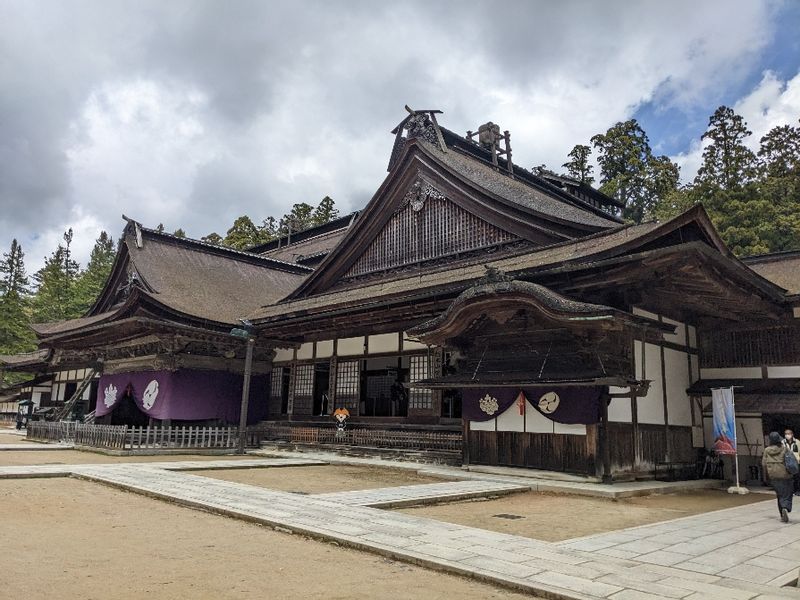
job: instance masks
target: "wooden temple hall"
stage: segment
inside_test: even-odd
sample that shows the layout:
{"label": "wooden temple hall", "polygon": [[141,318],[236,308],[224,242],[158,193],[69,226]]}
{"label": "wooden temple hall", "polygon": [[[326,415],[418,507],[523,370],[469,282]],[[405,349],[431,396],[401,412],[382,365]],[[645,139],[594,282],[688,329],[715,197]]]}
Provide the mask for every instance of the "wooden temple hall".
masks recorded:
{"label": "wooden temple hall", "polygon": [[411,111],[395,128],[386,178],[362,211],[244,252],[159,233],[129,219],[113,272],[89,314],[72,321],[35,326],[44,358],[37,374],[84,370],[66,402],[92,398],[86,409],[100,423],[218,423],[238,420],[245,343],[229,332],[247,318],[257,334],[249,421],[331,430],[333,410],[347,408],[351,427],[462,432],[464,462],[557,470],[609,478],[644,474],[663,463],[694,463],[699,449],[710,446],[710,388],[736,384],[739,406],[746,406],[750,438],[762,441],[767,421],[800,424],[800,283],[793,253],[741,262],[726,248],[700,205],[669,221],[632,225],[621,221],[619,202],[576,180],[539,170],[528,171],[513,161],[510,134],[490,122],[463,136],[438,125],[436,111]]}

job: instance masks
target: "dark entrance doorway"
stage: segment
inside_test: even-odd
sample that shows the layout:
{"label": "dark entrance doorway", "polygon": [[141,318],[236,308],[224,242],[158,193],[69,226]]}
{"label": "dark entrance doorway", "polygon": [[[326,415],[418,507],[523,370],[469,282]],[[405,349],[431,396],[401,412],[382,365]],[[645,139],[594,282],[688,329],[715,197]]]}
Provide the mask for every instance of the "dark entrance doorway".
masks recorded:
{"label": "dark entrance doorway", "polygon": [[330,363],[318,363],[314,365],[313,403],[312,414],[316,416],[323,416],[329,414],[331,410],[328,393],[330,380]]}

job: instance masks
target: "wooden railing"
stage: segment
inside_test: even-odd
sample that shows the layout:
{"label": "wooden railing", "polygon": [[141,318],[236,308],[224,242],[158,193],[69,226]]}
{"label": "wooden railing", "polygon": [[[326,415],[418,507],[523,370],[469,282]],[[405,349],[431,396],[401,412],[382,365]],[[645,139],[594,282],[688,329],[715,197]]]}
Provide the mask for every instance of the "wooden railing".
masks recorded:
{"label": "wooden railing", "polygon": [[415,431],[355,428],[346,430],[343,435],[337,436],[336,427],[314,427],[270,425],[251,428],[248,432],[248,441],[250,445],[256,445],[262,441],[281,441],[308,445],[331,444],[406,450],[431,450],[461,452],[462,444],[462,434],[457,432]]}
{"label": "wooden railing", "polygon": [[136,450],[159,449],[163,450],[186,449],[232,449],[237,446],[238,436],[238,427],[203,427],[199,426],[187,427],[183,426],[161,427],[139,427],[87,424],[72,422],[30,422],[27,429],[27,439],[41,441],[70,442],[76,445],[119,450]]}

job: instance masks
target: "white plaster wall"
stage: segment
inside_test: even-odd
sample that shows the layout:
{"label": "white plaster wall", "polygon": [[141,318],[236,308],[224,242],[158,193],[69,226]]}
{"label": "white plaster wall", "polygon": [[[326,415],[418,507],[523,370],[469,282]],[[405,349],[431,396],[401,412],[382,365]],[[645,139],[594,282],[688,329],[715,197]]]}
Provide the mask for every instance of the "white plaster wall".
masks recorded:
{"label": "white plaster wall", "polygon": [[427,349],[427,345],[421,343],[416,341],[410,340],[405,332],[401,334],[403,339],[403,350],[414,350]]}
{"label": "white plaster wall", "polygon": [[389,333],[387,334],[372,335],[368,336],[368,354],[398,352],[399,350],[399,333]]}
{"label": "white plaster wall", "polygon": [[800,377],[800,366],[771,366],[767,368],[768,378],[795,378]]}
{"label": "white plaster wall", "polygon": [[276,355],[273,362],[289,362],[293,360],[294,356],[294,349],[290,348],[277,348],[275,351]]}
{"label": "white plaster wall", "polygon": [[638,307],[633,307],[632,312],[633,314],[641,316],[655,320],[658,320],[658,315],[654,313],[645,310]]}
{"label": "white plaster wall", "polygon": [[[661,378],[660,347],[647,342],[645,349],[645,363],[644,378],[651,381],[647,396],[638,398],[638,422],[646,424],[664,424],[663,397]],[[640,380],[643,376],[641,361],[641,341],[635,341],[634,346],[636,366],[636,378]]]}
{"label": "white plaster wall", "polygon": [[[612,398],[608,408],[608,416],[610,422],[617,422],[630,423],[632,420],[631,405],[631,401],[629,397]],[[616,387],[612,386],[608,389],[611,394],[625,393],[629,393],[629,388]]]}
{"label": "white plaster wall", "polygon": [[689,398],[685,390],[691,383],[691,377],[689,371],[689,365],[686,353],[665,348],[665,360],[667,387],[668,413],[670,425],[691,426],[691,407]]}
{"label": "white plaster wall", "polygon": [[355,356],[364,354],[364,345],[365,339],[363,336],[351,338],[342,338],[337,341],[337,356]]}
{"label": "white plaster wall", "polygon": [[705,368],[701,369],[701,377],[704,379],[735,379],[739,378],[748,379],[760,379],[762,376],[761,367],[741,367],[739,368]]}
{"label": "white plaster wall", "polygon": [[313,354],[314,344],[311,342],[307,343],[303,343],[297,350],[297,360],[308,360],[313,358]]}
{"label": "white plaster wall", "polygon": [[689,344],[688,345],[693,348],[697,348],[697,335],[696,328],[690,324],[688,328],[689,334],[689,341],[688,339]]}
{"label": "white plaster wall", "polygon": [[668,324],[676,327],[676,330],[674,334],[665,333],[664,336],[665,341],[671,342],[677,344],[684,346],[687,345],[685,325],[683,323],[664,317],[663,316],[663,321]]}
{"label": "white plaster wall", "polygon": [[320,341],[316,342],[316,358],[329,358],[333,356],[333,347],[334,343],[333,340],[328,340],[324,341]]}

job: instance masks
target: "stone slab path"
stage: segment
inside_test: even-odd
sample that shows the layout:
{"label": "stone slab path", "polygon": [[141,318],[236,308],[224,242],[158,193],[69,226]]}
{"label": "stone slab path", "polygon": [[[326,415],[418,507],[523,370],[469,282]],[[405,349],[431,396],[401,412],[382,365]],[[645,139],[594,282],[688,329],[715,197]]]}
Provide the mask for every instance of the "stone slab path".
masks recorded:
{"label": "stone slab path", "polygon": [[[580,600],[607,598],[618,600],[661,600],[665,598],[759,600],[782,598],[800,598],[800,590],[754,583],[735,577],[736,573],[712,574],[693,566],[710,554],[741,554],[741,540],[729,539],[727,545],[714,547],[682,567],[666,566],[652,561],[621,558],[599,553],[588,544],[589,538],[572,542],[580,545],[556,544],[336,501],[329,495],[305,496],[165,470],[152,463],[134,465],[79,466],[75,468],[75,476],[189,506],[255,522],[391,557],[400,560],[466,576],[547,597]],[[662,534],[694,531],[696,527],[706,527],[704,534],[715,535],[710,529],[717,521],[701,514],[698,526],[690,518],[671,522]],[[733,518],[738,526],[746,527],[743,514],[721,519]],[[751,527],[765,525],[760,515]],[[460,482],[436,485],[458,486]],[[641,546],[641,556],[650,554]],[[443,487],[431,492],[441,495]]]}
{"label": "stone slab path", "polygon": [[563,480],[554,480],[551,473],[547,478],[532,477],[529,470],[508,468],[469,470],[462,468],[424,463],[395,461],[378,458],[355,457],[338,455],[332,452],[318,451],[299,451],[263,449],[249,452],[253,455],[275,457],[299,458],[303,457],[324,461],[331,464],[342,464],[392,468],[405,468],[419,473],[450,479],[504,482],[524,486],[535,492],[551,492],[611,499],[615,499],[663,493],[674,493],[702,489],[719,489],[723,483],[715,480],[677,481],[676,482],[646,481],[620,482],[612,484],[602,484],[589,480],[583,480],[573,476]]}
{"label": "stone slab path", "polygon": [[0,444],[0,451],[35,451],[39,450],[43,451],[66,450],[73,449],[75,445],[69,444],[49,444],[33,442],[23,442],[21,443],[14,443]]}
{"label": "stone slab path", "polygon": [[779,586],[797,578],[800,567],[800,522],[780,523],[775,500],[755,504],[722,510],[672,521],[632,528],[560,543],[561,548],[591,552],[596,555],[622,558],[646,564],[666,566],[756,584]]}
{"label": "stone slab path", "polygon": [[529,491],[530,487],[500,482],[476,481],[459,481],[454,482],[401,486],[386,488],[317,494],[310,497],[353,506],[360,506],[380,508],[394,508],[404,506],[450,502],[474,498],[482,498]]}
{"label": "stone slab path", "polygon": [[194,461],[161,461],[112,464],[55,464],[0,467],[0,479],[48,477],[66,477],[80,472],[88,468],[95,468],[104,469],[112,467],[133,468],[145,466],[153,468],[174,471],[210,470],[219,469],[269,468],[300,466],[316,466],[328,464],[326,462],[312,459],[283,459],[255,458],[251,459]]}

